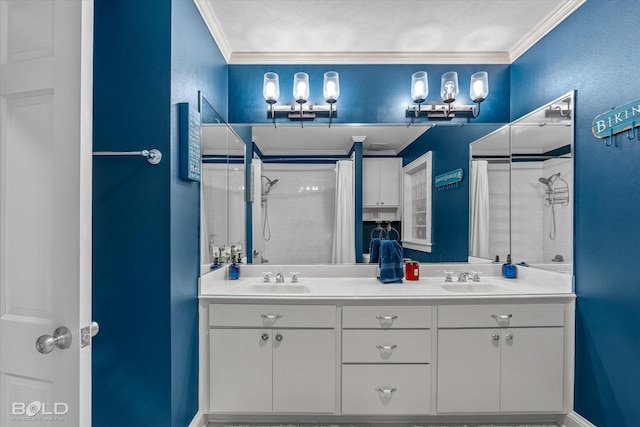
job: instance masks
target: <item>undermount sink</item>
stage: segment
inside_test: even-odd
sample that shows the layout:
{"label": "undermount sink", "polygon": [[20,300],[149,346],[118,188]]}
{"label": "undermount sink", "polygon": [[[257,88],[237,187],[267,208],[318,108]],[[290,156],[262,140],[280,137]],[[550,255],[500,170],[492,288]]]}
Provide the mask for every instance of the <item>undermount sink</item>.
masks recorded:
{"label": "undermount sink", "polygon": [[442,283],[441,286],[444,290],[451,292],[462,293],[502,293],[506,291],[511,291],[508,287],[492,283],[472,282],[473,283],[465,282],[454,282],[450,283]]}
{"label": "undermount sink", "polygon": [[311,292],[309,287],[303,284],[292,284],[272,284],[252,285],[247,288],[248,291],[252,293],[309,293]]}

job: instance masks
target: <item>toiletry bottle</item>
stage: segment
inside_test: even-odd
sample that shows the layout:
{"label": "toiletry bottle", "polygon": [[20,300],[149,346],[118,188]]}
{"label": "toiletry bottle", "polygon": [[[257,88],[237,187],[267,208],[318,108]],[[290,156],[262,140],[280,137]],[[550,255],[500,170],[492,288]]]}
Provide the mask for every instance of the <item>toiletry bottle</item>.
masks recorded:
{"label": "toiletry bottle", "polygon": [[213,264],[211,264],[210,269],[211,271],[215,270],[219,268],[218,257],[215,257],[214,260]]}
{"label": "toiletry bottle", "polygon": [[229,267],[228,274],[230,280],[237,280],[239,277],[240,273],[240,269],[237,263],[236,264],[236,260],[235,255],[232,259],[232,263]]}
{"label": "toiletry bottle", "polygon": [[506,263],[502,265],[502,271],[503,277],[508,278],[516,278],[517,274],[516,270],[516,266],[511,263],[511,256],[509,253],[507,256],[507,261]]}

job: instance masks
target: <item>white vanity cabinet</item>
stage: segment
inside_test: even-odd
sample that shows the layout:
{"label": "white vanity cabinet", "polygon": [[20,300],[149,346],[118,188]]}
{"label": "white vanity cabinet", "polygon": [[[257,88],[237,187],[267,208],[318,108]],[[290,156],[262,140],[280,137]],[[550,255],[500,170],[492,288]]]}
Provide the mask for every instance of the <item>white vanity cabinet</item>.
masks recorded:
{"label": "white vanity cabinet", "polygon": [[400,204],[400,193],[401,189],[400,185],[402,161],[402,158],[363,158],[363,207],[398,207]]}
{"label": "white vanity cabinet", "polygon": [[437,413],[530,412],[559,412],[563,410],[564,396],[565,304],[511,304],[507,305],[446,305],[438,307],[438,362]]}
{"label": "white vanity cabinet", "polygon": [[209,304],[209,371],[210,387],[209,400],[210,410],[215,413],[333,413],[335,408],[336,346],[335,321],[336,317],[336,306],[316,305]]}
{"label": "white vanity cabinet", "polygon": [[430,413],[431,383],[431,306],[343,306],[342,335],[342,414],[377,414],[384,415],[397,414],[414,415]]}

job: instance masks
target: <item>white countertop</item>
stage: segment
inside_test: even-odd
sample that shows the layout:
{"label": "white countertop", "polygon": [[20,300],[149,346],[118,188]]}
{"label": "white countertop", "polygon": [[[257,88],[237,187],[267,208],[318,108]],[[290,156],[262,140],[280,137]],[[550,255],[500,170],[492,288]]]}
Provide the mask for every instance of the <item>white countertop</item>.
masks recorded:
{"label": "white countertop", "polygon": [[[237,280],[226,279],[226,267],[203,275],[200,279],[200,299],[275,300],[365,300],[467,299],[471,298],[490,299],[535,297],[539,298],[576,297],[572,292],[572,275],[517,266],[518,279],[507,279],[500,276],[501,264],[474,264],[460,263],[456,264],[420,264],[420,281],[403,280],[402,284],[383,284],[376,278],[377,266],[370,264],[342,265],[269,265],[240,265],[241,278]],[[458,274],[462,272],[478,271],[481,282],[457,282]],[[280,271],[285,277],[285,283],[275,284],[275,276]],[[262,283],[265,270],[271,272],[271,283]],[[445,283],[445,271],[452,271],[453,282]],[[291,272],[298,272],[298,284],[290,283]]]}

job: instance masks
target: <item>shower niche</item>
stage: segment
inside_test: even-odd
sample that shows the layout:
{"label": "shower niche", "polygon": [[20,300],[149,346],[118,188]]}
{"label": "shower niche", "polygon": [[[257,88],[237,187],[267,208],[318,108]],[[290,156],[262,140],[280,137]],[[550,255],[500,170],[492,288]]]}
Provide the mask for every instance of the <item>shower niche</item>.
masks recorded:
{"label": "shower niche", "polygon": [[573,146],[574,142],[573,91],[502,127],[494,132],[473,142],[470,147],[470,257],[494,260],[497,254],[503,263],[507,254],[511,254],[515,263],[524,262],[532,266],[572,273],[573,251],[573,213],[574,175]]}

